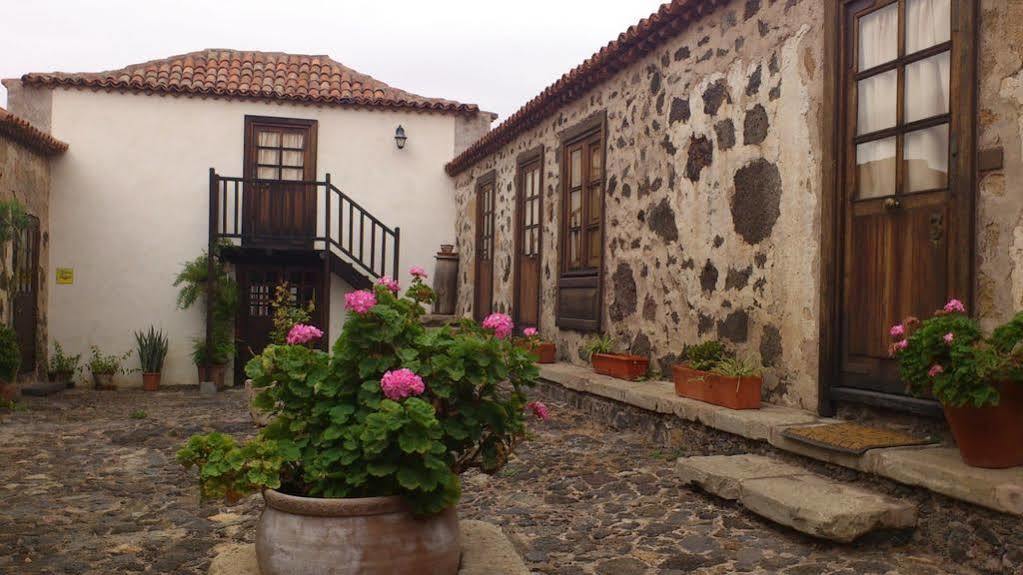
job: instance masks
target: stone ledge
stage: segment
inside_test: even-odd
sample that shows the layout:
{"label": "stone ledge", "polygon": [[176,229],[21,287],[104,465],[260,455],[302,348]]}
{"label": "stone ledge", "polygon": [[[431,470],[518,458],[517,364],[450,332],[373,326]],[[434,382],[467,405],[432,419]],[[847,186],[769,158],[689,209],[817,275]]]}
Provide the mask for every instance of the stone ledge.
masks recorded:
{"label": "stone ledge", "polygon": [[[488,523],[472,520],[460,520],[460,527],[462,542],[462,557],[458,575],[529,575],[529,572],[509,541],[499,527]],[[224,544],[215,548],[215,556],[208,571],[208,575],[260,575],[254,544]]]}
{"label": "stone ledge", "polygon": [[783,437],[782,433],[788,426],[836,421],[801,410],[764,404],[761,410],[734,410],[676,396],[672,383],[661,381],[629,382],[593,373],[590,368],[563,363],[539,365],[541,379],[574,391],[600,396],[656,413],[668,414],[715,429],[753,440],[764,441],[778,449],[814,459],[873,474],[901,483],[924,488],[946,496],[1014,515],[1023,516],[1023,467],[1006,470],[993,470],[974,468],[965,465],[954,448],[928,446],[873,449],[861,456],[851,456],[797,442]]}

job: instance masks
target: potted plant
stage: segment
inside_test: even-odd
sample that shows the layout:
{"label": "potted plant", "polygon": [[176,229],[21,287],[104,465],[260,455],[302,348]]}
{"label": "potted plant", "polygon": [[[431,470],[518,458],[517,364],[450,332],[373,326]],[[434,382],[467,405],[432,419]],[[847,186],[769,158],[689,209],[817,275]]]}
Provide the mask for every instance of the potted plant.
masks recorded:
{"label": "potted plant", "polygon": [[915,396],[931,396],[940,402],[963,459],[968,465],[989,468],[1003,468],[1023,465],[1023,340],[1023,311],[985,336],[976,320],[968,316],[962,302],[953,298],[930,318],[922,321],[911,317],[892,327],[890,333],[893,339],[891,352],[899,361],[900,375]]}
{"label": "potted plant", "polygon": [[[213,254],[213,267],[214,271],[212,313],[211,317],[213,338],[209,350],[204,338],[194,340],[192,357],[198,369],[199,382],[213,381],[219,390],[226,388],[226,368],[230,358],[235,354],[233,333],[234,325],[234,316],[238,305],[239,295],[237,283],[229,273],[225,264],[219,254],[222,245],[218,245]],[[209,262],[207,252],[203,251],[198,257],[184,264],[172,286],[179,287],[177,304],[180,309],[187,309],[209,297]]]}
{"label": "potted plant", "polygon": [[98,347],[94,345],[90,347],[91,353],[89,364],[88,363],[94,382],[94,387],[98,390],[115,390],[116,386],[113,382],[114,375],[122,371],[121,362],[129,356],[130,351],[122,356],[112,355],[104,355]]}
{"label": "potted plant", "polygon": [[64,383],[67,388],[73,388],[75,384],[74,378],[80,369],[81,354],[71,355],[65,354],[64,350],[59,342],[54,342],[54,351],[50,358],[48,369],[48,377],[51,382],[60,383]]}
{"label": "potted plant", "polygon": [[13,401],[18,392],[17,379],[21,361],[21,355],[15,332],[9,327],[0,325],[0,399],[8,402]]}
{"label": "potted plant", "polygon": [[738,357],[729,351],[718,340],[711,340],[692,346],[687,346],[683,352],[684,363],[672,366],[674,386],[677,395],[733,409],[759,409],[761,405],[762,382],[761,369],[757,362]]}
{"label": "potted plant", "polygon": [[425,293],[419,277],[401,298],[383,285],[345,295],[349,315],[331,354],[309,345],[319,330],[300,329],[282,345],[270,345],[248,363],[245,370],[259,393],[253,403],[271,416],[269,424],[244,444],[218,433],[192,437],[177,455],[185,467],[198,466],[202,496],[235,500],[248,493],[262,490],[265,506],[256,530],[256,553],[262,575],[309,573],[340,575],[409,573],[456,574],[459,564],[460,544],[455,508],[460,496],[459,473],[472,467],[490,473],[500,470],[525,432],[525,409],[546,418],[545,406],[527,402],[525,391],[538,376],[530,357],[510,341],[511,323],[507,316],[487,320],[484,327],[465,319],[458,327],[427,328],[419,323],[424,310],[417,294]]}
{"label": "potted plant", "polygon": [[545,364],[555,363],[556,359],[556,347],[555,343],[543,340],[540,336],[537,329],[532,327],[528,327],[523,330],[523,336],[515,343],[528,352],[533,356],[536,363]]}
{"label": "potted plant", "polygon": [[155,391],[159,389],[163,364],[168,350],[168,341],[161,330],[157,330],[152,325],[147,332],[136,332],[137,352],[141,366],[143,381],[143,389],[147,391]]}
{"label": "potted plant", "polygon": [[649,363],[648,358],[627,354],[615,353],[616,343],[615,339],[609,335],[595,337],[585,348],[595,372],[621,379],[633,381],[640,379],[647,374]]}

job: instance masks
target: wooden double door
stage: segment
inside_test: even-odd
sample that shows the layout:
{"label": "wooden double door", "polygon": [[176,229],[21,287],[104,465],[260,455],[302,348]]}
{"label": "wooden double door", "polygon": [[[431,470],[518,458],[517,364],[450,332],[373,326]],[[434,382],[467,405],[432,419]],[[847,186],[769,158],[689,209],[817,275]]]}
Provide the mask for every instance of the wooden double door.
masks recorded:
{"label": "wooden double door", "polygon": [[959,0],[857,0],[842,2],[841,26],[840,141],[838,248],[838,329],[837,373],[831,384],[832,399],[861,399],[897,407],[912,407],[890,351],[889,327],[910,316],[925,319],[952,297],[970,303],[972,283],[973,235],[972,94],[975,76],[971,67],[973,6]]}
{"label": "wooden double door", "polygon": [[273,304],[277,287],[286,283],[292,304],[304,307],[311,302],[316,306],[311,323],[327,332],[323,301],[323,266],[312,259],[308,262],[238,263],[236,269],[240,294],[240,299],[236,324],[236,374],[244,374],[244,365],[255,355],[259,354],[270,343],[274,311]]}
{"label": "wooden double door", "polygon": [[247,245],[256,245],[294,247],[311,247],[316,234],[317,186],[303,183],[316,181],[316,150],[317,122],[310,120],[247,116],[246,120],[245,141],[245,176],[247,180],[243,200],[242,236]]}

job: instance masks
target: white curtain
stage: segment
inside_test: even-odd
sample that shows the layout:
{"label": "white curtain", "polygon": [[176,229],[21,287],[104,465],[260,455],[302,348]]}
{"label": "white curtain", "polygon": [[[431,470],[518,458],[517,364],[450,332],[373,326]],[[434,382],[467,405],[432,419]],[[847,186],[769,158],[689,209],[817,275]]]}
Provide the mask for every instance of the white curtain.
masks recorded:
{"label": "white curtain", "polygon": [[[949,112],[949,93],[950,61],[948,51],[926,59],[909,65],[905,69],[905,94],[904,121],[909,123]],[[942,187],[947,181],[948,159],[948,125],[942,125],[910,133],[904,137],[907,192]],[[864,134],[894,126],[896,122],[897,72],[893,70],[862,80],[858,86],[858,111],[857,134]],[[899,21],[897,3],[862,17],[859,23],[859,70],[865,70],[896,59]],[[906,0],[906,53],[910,54],[950,40],[950,0]],[[859,197],[889,196],[895,192],[895,163],[896,141],[893,137],[858,145],[856,151],[859,180]]]}

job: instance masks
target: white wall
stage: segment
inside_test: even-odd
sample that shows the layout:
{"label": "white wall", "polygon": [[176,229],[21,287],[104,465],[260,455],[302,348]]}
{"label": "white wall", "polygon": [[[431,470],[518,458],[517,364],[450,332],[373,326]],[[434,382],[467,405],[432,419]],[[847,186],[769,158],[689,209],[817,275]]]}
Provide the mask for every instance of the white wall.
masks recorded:
{"label": "white wall", "polygon": [[[401,227],[401,283],[408,284],[407,268],[415,263],[431,270],[440,243],[454,243],[454,189],[442,166],[454,156],[455,117],[450,115],[345,109],[255,102],[154,96],[57,89],[52,96],[52,134],[70,145],[69,151],[53,164],[50,221],[50,274],[58,267],[74,268],[74,285],[54,285],[49,296],[49,339],[87,356],[90,343],[120,354],[134,348],[133,332],[153,324],[167,331],[171,345],[164,372],[166,385],[196,383],[196,373],[189,356],[191,339],[203,331],[202,310],[177,311],[172,282],[182,263],[195,257],[207,244],[208,170],[212,166],[222,175],[242,176],[244,118],[246,114],[318,120],[318,179],[329,171],[333,182],[387,225]],[[332,298],[331,336],[336,337],[343,318],[343,290],[335,289]],[[404,125],[409,140],[404,150],[397,150],[392,136],[398,124]],[[140,384],[138,374],[120,378],[121,385]],[[139,365],[133,356],[129,368]]]}

